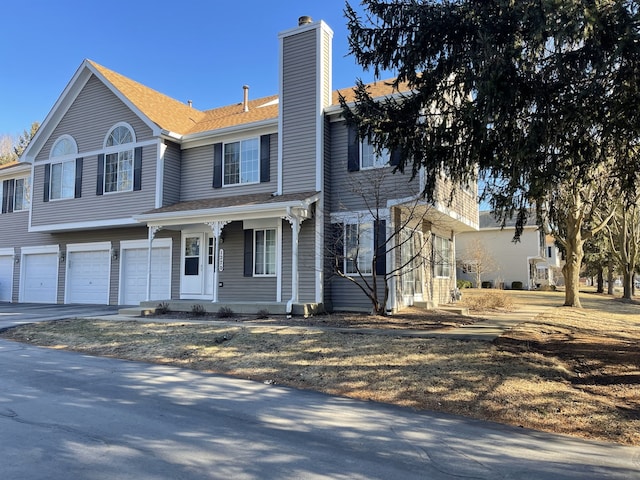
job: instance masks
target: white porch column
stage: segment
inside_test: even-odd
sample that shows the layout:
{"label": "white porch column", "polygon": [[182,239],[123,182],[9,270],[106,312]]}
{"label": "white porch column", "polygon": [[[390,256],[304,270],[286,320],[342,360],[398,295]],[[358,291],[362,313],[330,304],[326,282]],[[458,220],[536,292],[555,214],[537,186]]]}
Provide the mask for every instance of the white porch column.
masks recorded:
{"label": "white porch column", "polygon": [[289,210],[287,215],[283,218],[290,222],[292,229],[292,245],[291,268],[292,286],[291,284],[292,294],[291,299],[287,302],[286,311],[287,314],[291,314],[292,310],[292,305],[299,302],[299,270],[298,266],[299,252],[299,235],[302,221],[307,217],[305,216],[301,218],[301,216]]}
{"label": "white porch column", "polygon": [[220,265],[220,238],[224,227],[229,221],[213,221],[206,224],[211,228],[214,239],[214,261],[213,296],[212,303],[218,303],[218,284]]}
{"label": "white porch column", "polygon": [[152,245],[156,234],[162,227],[158,226],[148,226],[148,249],[147,274],[146,297],[146,301],[150,301],[151,293],[151,273],[152,251]]}

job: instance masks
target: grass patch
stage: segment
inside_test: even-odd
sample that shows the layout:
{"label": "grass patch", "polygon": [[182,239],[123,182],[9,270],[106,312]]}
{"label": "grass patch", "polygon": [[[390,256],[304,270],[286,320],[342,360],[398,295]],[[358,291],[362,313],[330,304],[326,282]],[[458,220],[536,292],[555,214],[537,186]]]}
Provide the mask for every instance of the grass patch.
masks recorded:
{"label": "grass patch", "polygon": [[515,308],[513,297],[505,292],[498,290],[492,290],[469,296],[464,296],[461,303],[472,311],[483,312],[497,310],[503,310],[510,311]]}

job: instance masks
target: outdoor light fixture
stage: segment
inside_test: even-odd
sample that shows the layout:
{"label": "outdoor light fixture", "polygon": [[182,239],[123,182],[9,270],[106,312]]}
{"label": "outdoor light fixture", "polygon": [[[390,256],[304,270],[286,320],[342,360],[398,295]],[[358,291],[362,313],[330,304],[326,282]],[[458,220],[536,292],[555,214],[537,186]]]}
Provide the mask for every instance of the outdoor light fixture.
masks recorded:
{"label": "outdoor light fixture", "polygon": [[111,250],[111,256],[113,261],[118,260],[118,249],[117,251],[116,247],[112,247]]}
{"label": "outdoor light fixture", "polygon": [[65,251],[58,251],[58,256],[60,263],[64,263],[66,258]]}

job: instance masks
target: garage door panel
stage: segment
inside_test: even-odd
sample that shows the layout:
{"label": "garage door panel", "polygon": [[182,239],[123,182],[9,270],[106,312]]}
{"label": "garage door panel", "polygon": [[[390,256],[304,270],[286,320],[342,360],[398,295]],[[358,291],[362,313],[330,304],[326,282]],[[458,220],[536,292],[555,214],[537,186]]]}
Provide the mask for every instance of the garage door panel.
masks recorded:
{"label": "garage door panel", "polygon": [[110,251],[106,250],[88,251],[69,252],[67,262],[67,303],[94,304],[109,304]]}
{"label": "garage door panel", "polygon": [[[122,286],[121,303],[128,305],[135,305],[146,299],[147,283],[147,262],[148,248],[130,248],[122,250]],[[151,300],[161,300],[170,298],[171,292],[171,268],[170,247],[154,247],[152,252],[151,271]]]}
{"label": "garage door panel", "polygon": [[23,276],[22,301],[29,303],[57,303],[58,257],[56,253],[44,253],[42,254],[25,254],[23,257]]}
{"label": "garage door panel", "polygon": [[13,256],[3,255],[0,258],[0,301],[6,302],[10,302],[12,299],[13,277]]}

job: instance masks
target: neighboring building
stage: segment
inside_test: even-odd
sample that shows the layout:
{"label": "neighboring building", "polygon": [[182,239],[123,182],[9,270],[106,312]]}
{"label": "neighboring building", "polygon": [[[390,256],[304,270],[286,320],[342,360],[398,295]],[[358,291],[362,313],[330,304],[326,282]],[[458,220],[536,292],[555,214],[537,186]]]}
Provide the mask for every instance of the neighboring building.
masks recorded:
{"label": "neighboring building", "polygon": [[462,233],[456,237],[456,256],[458,260],[457,271],[458,279],[470,281],[475,284],[474,250],[481,249],[486,253],[485,261],[488,266],[483,273],[482,281],[491,282],[492,288],[512,288],[512,282],[521,282],[524,289],[533,289],[543,286],[563,284],[560,269],[560,256],[552,237],[544,234],[538,227],[533,219],[529,219],[523,230],[518,242],[514,242],[515,220],[509,221],[503,229],[491,212],[484,211],[479,214],[479,231]]}
{"label": "neighboring building", "polygon": [[[371,244],[360,252],[370,252],[397,227],[409,204],[422,190],[422,174],[411,180],[409,175],[391,174],[380,184],[382,221],[374,225],[365,201],[348,187],[354,181],[365,181],[370,172],[388,172],[392,170],[355,137],[342,118],[337,93],[331,89],[331,29],[323,22],[311,22],[302,17],[299,26],[280,34],[280,87],[278,95],[251,100],[245,87],[243,101],[203,112],[170,98],[91,61],[84,60],[21,157],[21,163],[1,170],[3,194],[0,247],[0,276],[4,301],[135,305],[144,300],[191,299],[221,303],[268,302],[292,309],[305,304],[320,304],[332,309],[368,309],[368,299],[354,284],[334,276],[326,256],[336,224],[356,226],[343,228],[342,248],[348,252],[355,238]],[[478,228],[474,190],[457,191],[454,203],[420,207],[427,214],[402,235],[427,239],[430,249],[444,259],[431,267],[411,269],[411,282],[402,276],[394,279],[388,309],[395,310],[419,300],[445,303],[456,280],[452,244],[457,232]],[[402,260],[391,252],[379,263],[383,271],[391,271]],[[370,87],[379,98],[397,93],[382,81]],[[442,179],[442,199],[451,190]],[[342,91],[350,99],[351,90]]]}

